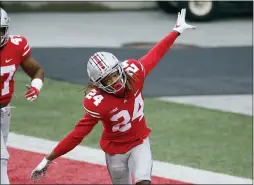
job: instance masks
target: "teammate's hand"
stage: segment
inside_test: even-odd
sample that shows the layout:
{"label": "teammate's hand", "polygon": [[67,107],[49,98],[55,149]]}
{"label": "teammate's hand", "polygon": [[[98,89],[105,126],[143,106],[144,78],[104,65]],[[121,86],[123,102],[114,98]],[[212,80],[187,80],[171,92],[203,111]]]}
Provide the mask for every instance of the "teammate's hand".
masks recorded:
{"label": "teammate's hand", "polygon": [[39,95],[39,90],[37,88],[27,85],[26,86],[28,90],[25,95],[26,99],[29,101],[34,101]]}
{"label": "teammate's hand", "polygon": [[40,181],[41,175],[43,174],[45,180],[46,176],[46,172],[49,165],[51,161],[50,161],[45,158],[43,158],[43,159],[39,165],[32,171],[30,178],[33,182]]}
{"label": "teammate's hand", "polygon": [[190,29],[194,29],[197,27],[188,24],[185,22],[186,10],[187,9],[182,9],[181,12],[178,12],[178,16],[176,24],[173,30],[178,32],[181,33],[185,30]]}

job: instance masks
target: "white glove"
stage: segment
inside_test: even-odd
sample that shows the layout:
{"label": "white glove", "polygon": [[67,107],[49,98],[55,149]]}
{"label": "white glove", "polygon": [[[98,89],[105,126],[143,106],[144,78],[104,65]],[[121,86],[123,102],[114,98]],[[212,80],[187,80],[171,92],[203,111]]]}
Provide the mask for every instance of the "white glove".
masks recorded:
{"label": "white glove", "polygon": [[30,178],[33,182],[38,181],[40,180],[41,176],[42,172],[45,180],[46,177],[46,172],[49,165],[51,161],[50,161],[45,158],[43,158],[43,159],[40,163],[32,172]]}
{"label": "white glove", "polygon": [[189,25],[185,22],[186,10],[187,9],[182,9],[180,14],[180,12],[178,12],[178,16],[176,24],[173,30],[179,32],[181,34],[184,30],[191,29],[196,29],[196,27],[195,26]]}

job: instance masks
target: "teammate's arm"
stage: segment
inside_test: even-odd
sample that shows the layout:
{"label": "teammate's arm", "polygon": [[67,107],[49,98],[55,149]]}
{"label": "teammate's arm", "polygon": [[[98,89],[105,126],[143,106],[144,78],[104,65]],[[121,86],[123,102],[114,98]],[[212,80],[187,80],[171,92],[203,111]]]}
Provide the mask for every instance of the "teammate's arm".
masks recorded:
{"label": "teammate's arm", "polygon": [[181,13],[178,13],[178,17],[176,25],[173,29],[173,31],[171,32],[159,42],[151,49],[150,49],[148,53],[139,60],[142,65],[143,65],[145,72],[145,76],[147,76],[151,71],[158,63],[166,53],[168,50],[172,45],[176,39],[184,30],[189,29],[195,29],[195,27],[190,25],[186,24],[185,19],[186,10],[182,8]]}
{"label": "teammate's arm", "polygon": [[31,85],[28,85],[28,91],[26,92],[26,96],[27,100],[31,101],[35,100],[38,96],[41,89],[43,85],[44,79],[44,71],[37,61],[33,58],[31,56],[31,49],[26,39],[27,38],[22,37],[23,43],[22,41],[21,52],[21,60],[22,60],[20,64],[21,67],[24,71],[31,79]]}
{"label": "teammate's arm", "polygon": [[21,64],[21,66],[24,71],[32,80],[38,78],[36,79],[40,79],[43,83],[44,81],[44,71],[43,69],[35,59],[30,56],[24,60],[23,61]]}

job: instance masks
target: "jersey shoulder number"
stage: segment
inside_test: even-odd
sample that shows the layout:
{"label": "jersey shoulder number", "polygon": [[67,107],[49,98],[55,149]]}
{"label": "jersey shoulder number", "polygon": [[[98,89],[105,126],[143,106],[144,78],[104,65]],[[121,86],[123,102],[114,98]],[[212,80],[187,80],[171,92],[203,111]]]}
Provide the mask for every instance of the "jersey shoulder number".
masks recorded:
{"label": "jersey shoulder number", "polygon": [[24,59],[29,56],[30,56],[31,52],[31,49],[29,44],[27,40],[24,36],[16,35],[10,35],[10,41],[13,45],[13,46],[17,47],[19,52],[20,52],[22,60],[23,59]]}
{"label": "jersey shoulder number", "polygon": [[98,118],[102,118],[103,113],[103,109],[102,102],[104,98],[104,97],[99,91],[95,89],[91,89],[89,93],[85,96],[83,107],[84,107],[85,111],[93,117]]}
{"label": "jersey shoulder number", "polygon": [[140,76],[140,75],[144,77],[145,72],[144,69],[143,65],[138,61],[134,59],[130,59],[123,61],[123,67],[124,71],[125,71],[130,75],[136,74],[134,75],[139,76]]}

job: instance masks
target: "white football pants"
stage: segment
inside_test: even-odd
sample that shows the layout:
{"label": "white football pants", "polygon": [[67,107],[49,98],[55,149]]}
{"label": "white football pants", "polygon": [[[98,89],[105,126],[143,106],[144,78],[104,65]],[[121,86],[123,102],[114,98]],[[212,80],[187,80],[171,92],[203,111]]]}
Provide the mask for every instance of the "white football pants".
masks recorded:
{"label": "white football pants", "polygon": [[7,108],[1,108],[0,117],[1,115],[1,184],[9,184],[9,180],[7,172],[7,167],[9,156],[9,154],[6,145],[8,137],[10,124],[11,114],[11,107],[10,109],[8,104]]}
{"label": "white football pants", "polygon": [[112,155],[106,154],[106,161],[108,170],[113,184],[132,184],[132,181],[131,174],[133,174],[135,182],[135,183],[139,182],[143,180],[147,180],[151,181],[152,169],[153,159],[152,161],[152,156],[150,148],[150,144],[149,137],[145,139],[143,143],[131,149],[131,150],[124,154],[120,154]]}

